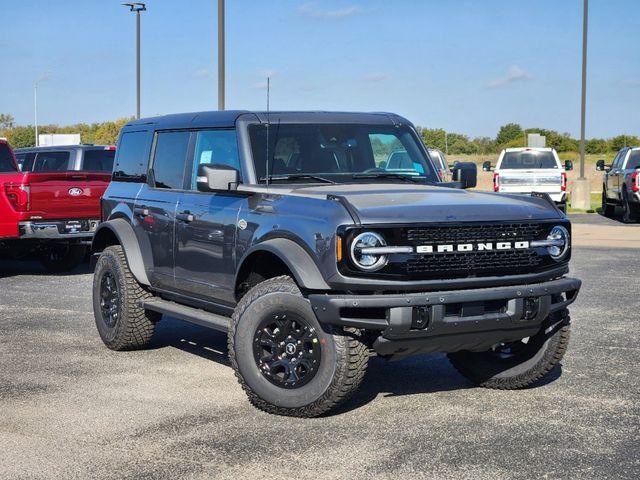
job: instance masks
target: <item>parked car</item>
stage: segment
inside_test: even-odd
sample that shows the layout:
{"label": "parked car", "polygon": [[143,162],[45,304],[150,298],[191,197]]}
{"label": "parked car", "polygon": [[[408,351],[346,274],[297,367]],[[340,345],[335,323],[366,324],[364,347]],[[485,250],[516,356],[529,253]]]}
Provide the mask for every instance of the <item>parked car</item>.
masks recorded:
{"label": "parked car", "polygon": [[[534,192],[548,194],[553,200],[561,211],[566,212],[566,198],[567,176],[565,172],[573,169],[573,163],[567,159],[563,166],[554,148],[509,148],[502,151],[494,169],[493,182],[495,192],[517,194],[530,194]],[[483,171],[492,171],[491,162],[487,161],[483,165]]]}
{"label": "parked car", "polygon": [[611,165],[605,165],[605,160],[599,160],[596,164],[596,169],[605,172],[603,180],[602,207],[603,214],[608,217],[613,216],[616,205],[621,205],[623,209],[623,221],[628,223],[640,220],[640,147],[625,147],[619,151]]}
{"label": "parked car", "polygon": [[428,151],[430,156],[434,162],[440,178],[443,182],[448,182],[452,180],[451,169],[448,164],[445,155],[442,151],[435,149],[428,148]]}
{"label": "parked car", "polygon": [[[74,147],[31,149],[17,151],[22,164],[18,163],[10,146],[6,141],[0,141],[0,252],[16,259],[38,259],[50,271],[54,272],[71,270],[83,261],[100,217],[100,199],[111,178],[111,172],[104,171],[105,161],[101,154],[88,153],[94,150],[107,151],[114,155],[113,147]],[[82,149],[82,156],[76,153]]]}
{"label": "parked car", "polygon": [[59,146],[51,146],[15,149],[15,155],[20,171],[42,172],[65,171],[112,172],[115,153],[115,146],[109,146],[82,144],[81,145]]}
{"label": "parked car", "polygon": [[[576,299],[581,281],[567,277],[571,252],[570,223],[546,196],[503,195],[462,190],[476,185],[476,164],[457,163],[453,176],[461,183],[443,184],[411,122],[393,114],[222,111],[172,115],[130,122],[121,130],[112,181],[102,200],[102,221],[93,240],[93,306],[97,330],[106,346],[116,351],[147,347],[163,314],[228,333],[229,357],[238,379],[253,405],[270,413],[303,417],[319,416],[347,399],[362,382],[371,352],[390,359],[426,352],[446,352],[454,366],[472,382],[489,388],[512,389],[527,387],[547,375],[561,359],[567,347],[570,325],[567,307]],[[416,168],[406,172],[381,169],[379,160],[400,146]]]}

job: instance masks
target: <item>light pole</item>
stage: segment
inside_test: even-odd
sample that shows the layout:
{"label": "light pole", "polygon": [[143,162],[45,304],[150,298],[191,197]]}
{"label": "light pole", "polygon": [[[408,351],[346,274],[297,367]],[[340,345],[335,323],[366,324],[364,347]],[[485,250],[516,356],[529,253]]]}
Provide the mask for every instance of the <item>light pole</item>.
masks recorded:
{"label": "light pole", "polygon": [[140,14],[142,11],[146,11],[146,7],[145,3],[140,2],[122,3],[122,5],[130,8],[130,11],[136,13],[136,118],[140,119]]}
{"label": "light pole", "polygon": [[225,110],[225,4],[224,0],[218,0],[218,110]]}
{"label": "light pole", "polygon": [[38,86],[40,82],[45,81],[49,78],[49,73],[47,72],[39,78],[34,82],[34,116],[35,138],[35,147],[39,146],[38,123],[38,113],[37,98],[37,94]]}
{"label": "light pole", "polygon": [[581,127],[580,150],[580,177],[574,182],[571,194],[572,195],[571,202],[573,207],[584,210],[590,209],[590,188],[589,181],[584,177],[585,157],[585,130],[586,108],[587,59],[587,42],[588,20],[588,0],[584,0],[583,9],[583,27],[582,50],[582,74],[581,97]]}

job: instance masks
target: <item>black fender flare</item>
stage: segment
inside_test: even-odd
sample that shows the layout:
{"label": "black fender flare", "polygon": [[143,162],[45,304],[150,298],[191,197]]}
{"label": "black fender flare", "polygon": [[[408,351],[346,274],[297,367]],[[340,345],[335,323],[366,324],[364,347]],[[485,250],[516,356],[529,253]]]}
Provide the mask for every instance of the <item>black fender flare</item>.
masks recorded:
{"label": "black fender flare", "polygon": [[307,251],[297,243],[289,239],[283,238],[275,238],[253,245],[242,257],[237,268],[235,281],[237,284],[238,276],[246,260],[253,254],[261,251],[270,253],[278,257],[289,269],[298,285],[302,288],[312,290],[330,290],[330,286],[325,281],[318,267]]}
{"label": "black fender flare", "polygon": [[92,244],[92,254],[98,253],[104,249],[101,246],[106,229],[115,235],[123,249],[129,268],[136,279],[140,283],[147,286],[151,285],[147,275],[140,246],[132,226],[127,220],[121,218],[117,218],[101,223],[95,232]]}

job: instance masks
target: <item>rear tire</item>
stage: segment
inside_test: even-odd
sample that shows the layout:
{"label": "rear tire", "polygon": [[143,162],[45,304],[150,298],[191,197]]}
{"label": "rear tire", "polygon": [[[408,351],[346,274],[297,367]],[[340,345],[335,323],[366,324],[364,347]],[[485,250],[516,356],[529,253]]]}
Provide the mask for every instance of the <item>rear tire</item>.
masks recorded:
{"label": "rear tire", "polygon": [[48,272],[57,273],[67,272],[73,270],[79,266],[84,260],[88,249],[83,245],[70,244],[65,246],[52,246],[44,255],[40,261],[43,266]]}
{"label": "rear tire", "polygon": [[99,257],[95,269],[93,284],[93,306],[96,325],[101,338],[105,345],[112,350],[131,350],[145,348],[152,339],[156,324],[161,318],[160,314],[143,309],[139,304],[140,300],[154,296],[142,288],[129,269],[122,247],[118,245],[106,248]]}
{"label": "rear tire", "polygon": [[522,341],[509,343],[485,352],[476,352],[464,351],[447,354],[449,359],[454,367],[464,376],[476,385],[488,388],[509,390],[527,388],[550,373],[555,366],[561,361],[567,348],[570,335],[570,320],[567,309],[551,315],[538,334],[528,338],[526,344]]}
{"label": "rear tire", "polygon": [[602,214],[606,217],[613,217],[615,212],[615,205],[612,205],[607,202],[606,190],[607,189],[603,188],[602,197]]}
{"label": "rear tire", "polygon": [[281,276],[264,281],[252,288],[238,304],[232,318],[228,338],[229,354],[231,363],[239,382],[253,405],[259,409],[272,414],[300,417],[315,417],[327,412],[346,400],[354,393],[361,383],[366,371],[369,355],[367,347],[359,340],[357,332],[327,325],[320,325],[308,301],[302,295],[294,281],[289,276]]}
{"label": "rear tire", "polygon": [[622,199],[623,207],[623,212],[622,221],[625,223],[635,223],[638,219],[638,211],[635,205],[631,204],[631,203],[628,197],[628,194],[625,189],[623,192],[623,201]]}

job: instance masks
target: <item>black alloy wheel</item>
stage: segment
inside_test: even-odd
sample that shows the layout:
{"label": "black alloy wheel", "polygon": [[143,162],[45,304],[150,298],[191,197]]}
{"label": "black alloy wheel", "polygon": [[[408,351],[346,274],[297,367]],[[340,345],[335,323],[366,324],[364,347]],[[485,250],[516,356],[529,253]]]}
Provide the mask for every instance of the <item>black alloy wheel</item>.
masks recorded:
{"label": "black alloy wheel", "polygon": [[103,319],[106,325],[111,328],[115,326],[118,320],[120,309],[120,299],[119,288],[116,279],[110,271],[108,271],[103,274],[100,285],[100,306]]}
{"label": "black alloy wheel", "polygon": [[308,383],[316,374],[320,365],[321,355],[321,345],[316,331],[300,316],[291,312],[280,312],[265,319],[260,323],[254,334],[253,350],[256,363],[263,376],[273,384],[281,388],[290,389],[298,388]]}

